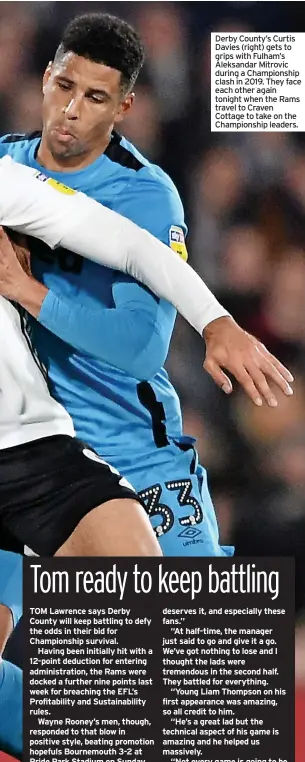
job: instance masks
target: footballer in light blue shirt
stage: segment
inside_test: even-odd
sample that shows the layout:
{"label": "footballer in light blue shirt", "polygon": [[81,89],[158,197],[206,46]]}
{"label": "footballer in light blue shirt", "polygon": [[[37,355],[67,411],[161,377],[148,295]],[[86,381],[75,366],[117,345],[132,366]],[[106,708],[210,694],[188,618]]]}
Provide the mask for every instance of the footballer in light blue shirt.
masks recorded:
{"label": "footballer in light blue shirt", "polygon": [[5,659],[1,658],[1,654],[4,647],[8,631],[16,625],[22,614],[22,557],[17,554],[0,550],[0,751],[4,751],[20,759],[22,755],[22,673],[20,668]]}
{"label": "footballer in light blue shirt", "polygon": [[[199,464],[193,440],[183,435],[179,400],[164,368],[175,320],[175,309],[129,277],[98,265],[62,249],[54,252],[38,241],[31,240],[33,276],[48,288],[31,325],[32,340],[48,371],[51,391],[72,416],[77,436],[89,444],[128,479],[142,496],[165,555],[233,555],[232,547],[220,547],[216,517],[207,486],[206,472]],[[124,21],[102,14],[92,14],[74,19],[65,31],[53,63],[48,66],[44,79],[43,132],[30,135],[9,135],[2,138],[1,149],[17,160],[56,180],[62,192],[68,192],[66,186],[83,192],[146,229],[182,256],[186,257],[184,212],[177,190],[167,175],[147,160],[126,140],[114,130],[134,101],[132,89],[143,61],[143,49],[137,34]]]}

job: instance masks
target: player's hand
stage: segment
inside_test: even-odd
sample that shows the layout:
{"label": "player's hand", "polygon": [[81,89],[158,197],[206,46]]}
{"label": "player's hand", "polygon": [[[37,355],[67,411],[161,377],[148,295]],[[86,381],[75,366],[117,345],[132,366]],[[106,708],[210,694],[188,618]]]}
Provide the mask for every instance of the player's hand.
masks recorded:
{"label": "player's hand", "polygon": [[241,385],[249,397],[256,405],[261,406],[265,400],[269,406],[274,407],[278,404],[276,399],[268,384],[268,380],[274,382],[285,395],[292,395],[293,391],[290,384],[293,380],[293,376],[266,348],[260,341],[246,332],[230,317],[223,317],[210,322],[203,332],[203,337],[206,343],[206,358],[203,366],[225,393],[230,394],[233,389],[231,381],[222,369],[225,369],[231,373]]}
{"label": "player's hand", "polygon": [[4,229],[0,226],[0,295],[5,297],[18,303],[28,311],[33,317],[37,318],[41,309],[42,304],[48,292],[47,288],[33,277],[31,273],[29,253],[25,244],[16,243],[11,241]]}
{"label": "player's hand", "polygon": [[15,232],[10,230],[6,232],[12,245],[18,260],[22,268],[26,274],[30,276],[32,275],[31,266],[31,255],[26,236],[20,233]]}
{"label": "player's hand", "polygon": [[[18,258],[14,248],[15,244],[13,245],[4,229],[0,226],[0,294],[8,299],[12,299],[15,301],[19,301],[19,297],[29,276],[25,271]],[[18,247],[20,255],[21,256],[20,247]],[[24,250],[24,258],[26,258],[26,254]]]}

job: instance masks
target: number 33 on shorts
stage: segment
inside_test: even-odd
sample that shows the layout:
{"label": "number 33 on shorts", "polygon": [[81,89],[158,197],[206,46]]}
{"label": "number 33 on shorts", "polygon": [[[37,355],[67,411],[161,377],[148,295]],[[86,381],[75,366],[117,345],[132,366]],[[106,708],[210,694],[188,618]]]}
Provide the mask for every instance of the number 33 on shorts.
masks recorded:
{"label": "number 33 on shorts", "polygon": [[207,485],[204,469],[202,469],[202,478],[198,478],[198,474],[184,479],[179,478],[154,484],[146,489],[138,492],[144,503],[153,527],[165,556],[232,556],[235,550],[230,546],[220,546],[218,528],[213,505]]}
{"label": "number 33 on shorts", "polygon": [[199,502],[192,493],[192,480],[190,478],[184,479],[167,481],[161,487],[161,484],[155,484],[139,493],[145,504],[148,515],[151,520],[156,534],[159,539],[171,531],[175,523],[175,518],[178,522],[180,531],[179,536],[183,542],[191,542],[196,544],[202,540],[198,539],[201,534],[201,529],[197,528],[204,520],[202,509]]}

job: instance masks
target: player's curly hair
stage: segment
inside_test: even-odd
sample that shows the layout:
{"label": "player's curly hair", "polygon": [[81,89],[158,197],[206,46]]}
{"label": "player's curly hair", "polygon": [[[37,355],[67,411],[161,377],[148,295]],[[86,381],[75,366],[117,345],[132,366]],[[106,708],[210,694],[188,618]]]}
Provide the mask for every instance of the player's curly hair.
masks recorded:
{"label": "player's curly hair", "polygon": [[129,91],[134,85],[144,61],[144,48],[140,39],[134,28],[125,21],[109,14],[91,13],[78,16],[71,20],[64,31],[56,54],[56,58],[67,52],[71,52],[97,63],[104,64],[121,72],[121,88],[124,93]]}

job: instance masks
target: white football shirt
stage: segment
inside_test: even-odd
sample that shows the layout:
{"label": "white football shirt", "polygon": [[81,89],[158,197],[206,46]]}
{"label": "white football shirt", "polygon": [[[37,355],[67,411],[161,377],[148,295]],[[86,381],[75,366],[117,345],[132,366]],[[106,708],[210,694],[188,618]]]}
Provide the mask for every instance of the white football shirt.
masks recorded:
{"label": "white football shirt", "polygon": [[200,334],[211,321],[228,314],[194,270],[170,248],[126,218],[109,209],[82,193],[73,191],[38,171],[14,162],[6,155],[0,162],[0,224],[41,239],[52,248],[61,246],[105,266],[125,272],[146,286],[158,296],[172,303],[183,316]]}
{"label": "white football shirt", "polygon": [[46,381],[32,350],[29,338],[26,333],[22,318],[16,308],[0,295],[0,449],[4,449],[48,436],[59,434],[74,436],[74,431],[71,418],[61,405],[56,402],[50,395]]}

